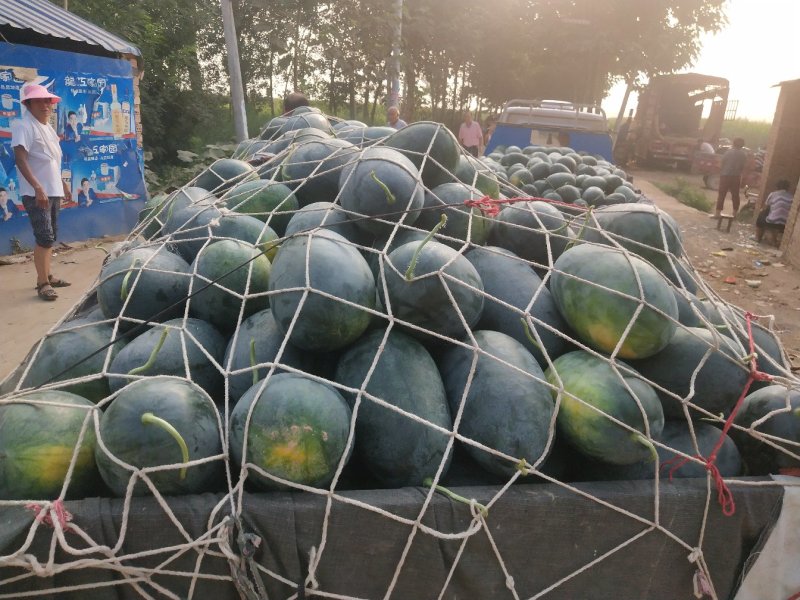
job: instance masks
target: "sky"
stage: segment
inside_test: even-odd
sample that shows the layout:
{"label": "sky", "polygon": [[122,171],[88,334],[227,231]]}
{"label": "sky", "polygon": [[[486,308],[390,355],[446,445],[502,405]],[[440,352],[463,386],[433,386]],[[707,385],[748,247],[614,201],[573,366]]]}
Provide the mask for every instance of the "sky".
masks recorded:
{"label": "sky", "polygon": [[[780,89],[771,87],[782,81],[800,79],[800,37],[797,30],[800,23],[800,0],[729,0],[727,9],[728,25],[715,35],[703,35],[700,56],[694,65],[683,72],[694,72],[727,78],[730,82],[730,100],[738,100],[737,118],[765,121],[772,121]],[[618,84],[612,88],[603,105],[608,117],[616,117],[620,108],[625,90],[625,84]],[[627,108],[635,108],[636,97],[632,96]]]}

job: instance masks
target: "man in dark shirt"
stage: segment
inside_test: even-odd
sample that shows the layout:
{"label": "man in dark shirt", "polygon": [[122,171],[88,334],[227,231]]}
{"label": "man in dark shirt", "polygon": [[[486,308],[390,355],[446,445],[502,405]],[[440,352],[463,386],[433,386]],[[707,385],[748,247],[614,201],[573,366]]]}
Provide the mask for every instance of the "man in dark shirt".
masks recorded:
{"label": "man in dark shirt", "polygon": [[718,196],[715,211],[713,218],[717,218],[721,215],[725,199],[730,190],[733,206],[733,215],[735,216],[739,209],[740,203],[740,192],[741,176],[747,160],[747,154],[744,148],[744,139],[736,137],[733,141],[733,147],[726,151],[721,160],[720,178]]}

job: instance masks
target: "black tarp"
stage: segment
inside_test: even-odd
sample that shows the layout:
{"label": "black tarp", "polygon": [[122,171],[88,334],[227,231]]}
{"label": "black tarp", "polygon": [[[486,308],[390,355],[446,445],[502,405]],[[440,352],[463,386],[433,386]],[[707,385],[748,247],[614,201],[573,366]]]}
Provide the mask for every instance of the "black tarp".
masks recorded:
{"label": "black tarp", "polygon": [[[518,484],[508,489],[490,509],[486,522],[520,598],[530,598],[642,532],[649,526],[556,484]],[[332,500],[326,544],[316,574],[319,591],[359,598],[385,598],[412,528],[369,509]],[[652,530],[543,596],[549,599],[693,599],[693,577],[697,567],[688,560],[689,551],[660,530]],[[320,546],[327,497],[305,493],[245,494],[242,518],[246,528],[263,538],[255,560],[294,585],[263,575],[269,600],[288,598],[297,592],[296,584],[305,580],[311,548]],[[719,598],[728,598],[733,593],[744,564],[761,535],[774,520],[781,504],[782,487],[735,486],[736,513],[731,517],[723,516],[712,491],[702,549]],[[39,589],[33,597],[55,600],[115,600],[141,597],[129,583],[98,588],[66,591],[72,586],[121,580],[112,569],[86,566],[50,576],[27,576],[9,583],[9,578],[26,572],[19,568],[0,567],[0,598],[16,598]],[[444,540],[418,530],[390,598],[417,600],[439,598],[462,540]],[[485,531],[478,531],[468,540],[442,598],[465,599],[513,598]],[[661,482],[659,498],[660,525],[693,548],[698,545],[707,495],[706,480],[678,480]],[[180,545],[186,541],[153,497],[132,499],[125,541],[117,556]],[[124,502],[118,499],[88,499],[64,503],[76,522],[98,543],[114,546],[119,538]],[[649,520],[654,520],[654,485],[653,481],[574,483],[581,491]],[[418,517],[427,489],[405,488],[397,490],[339,491],[340,495],[412,520]],[[191,537],[198,538],[207,530],[211,510],[220,503],[221,495],[208,494],[167,499],[170,509]],[[421,521],[441,533],[464,532],[472,520],[470,508],[437,493]],[[33,514],[22,507],[0,508],[0,556],[14,553],[24,542]],[[153,574],[152,581],[175,592],[179,598],[188,598],[191,575],[197,567],[198,552],[189,550],[162,567],[189,576]],[[193,599],[236,600],[240,597],[231,581],[198,580],[192,595]],[[53,530],[41,525],[28,552],[46,563]],[[204,574],[229,578],[231,573],[227,560],[206,555],[197,569]],[[458,494],[486,503],[499,491],[499,487],[459,487]],[[155,567],[176,552],[172,550],[160,555],[121,561],[126,566]],[[60,550],[55,551],[57,565],[77,559]],[[146,582],[140,585],[154,598],[168,597]],[[68,533],[66,538],[77,548],[86,547],[77,535]]]}

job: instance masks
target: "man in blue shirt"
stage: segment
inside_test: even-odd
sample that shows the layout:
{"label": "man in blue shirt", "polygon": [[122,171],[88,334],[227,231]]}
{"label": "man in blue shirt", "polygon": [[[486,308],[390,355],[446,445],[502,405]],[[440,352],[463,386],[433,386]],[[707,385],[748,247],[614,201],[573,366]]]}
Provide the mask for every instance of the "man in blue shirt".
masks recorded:
{"label": "man in blue shirt", "polygon": [[89,179],[84,177],[81,181],[81,188],[78,193],[77,200],[79,206],[88,207],[97,199],[97,195],[90,185]]}

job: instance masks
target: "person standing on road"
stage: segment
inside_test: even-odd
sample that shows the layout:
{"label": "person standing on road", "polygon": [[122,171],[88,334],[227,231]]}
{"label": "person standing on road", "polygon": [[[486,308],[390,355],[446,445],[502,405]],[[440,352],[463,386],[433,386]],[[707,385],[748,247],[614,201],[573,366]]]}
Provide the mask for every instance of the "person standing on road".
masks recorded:
{"label": "person standing on road", "polygon": [[387,111],[387,125],[397,130],[401,129],[407,126],[407,124],[404,120],[400,119],[399,110],[397,106],[390,106]]}
{"label": "person standing on road", "polygon": [[480,124],[472,120],[472,115],[470,111],[464,112],[464,122],[461,123],[458,135],[458,140],[470,154],[476,157],[482,154],[483,150],[483,134]]}
{"label": "person standing on road", "polygon": [[67,287],[69,283],[53,276],[51,272],[51,260],[52,248],[57,236],[57,220],[62,200],[71,200],[71,192],[68,185],[61,177],[62,154],[58,137],[49,120],[60,97],[49,92],[44,86],[30,84],[22,89],[22,103],[27,109],[22,118],[12,122],[12,141],[17,169],[20,175],[19,188],[24,207],[29,216],[35,239],[34,261],[37,277],[36,291],[40,299],[52,301],[58,297],[54,287]]}
{"label": "person standing on road", "polygon": [[719,188],[717,201],[715,211],[713,218],[719,218],[722,212],[727,194],[730,190],[733,206],[733,217],[738,212],[740,203],[740,192],[741,176],[747,160],[747,154],[744,149],[744,138],[735,138],[733,141],[733,147],[726,151],[721,160]]}

